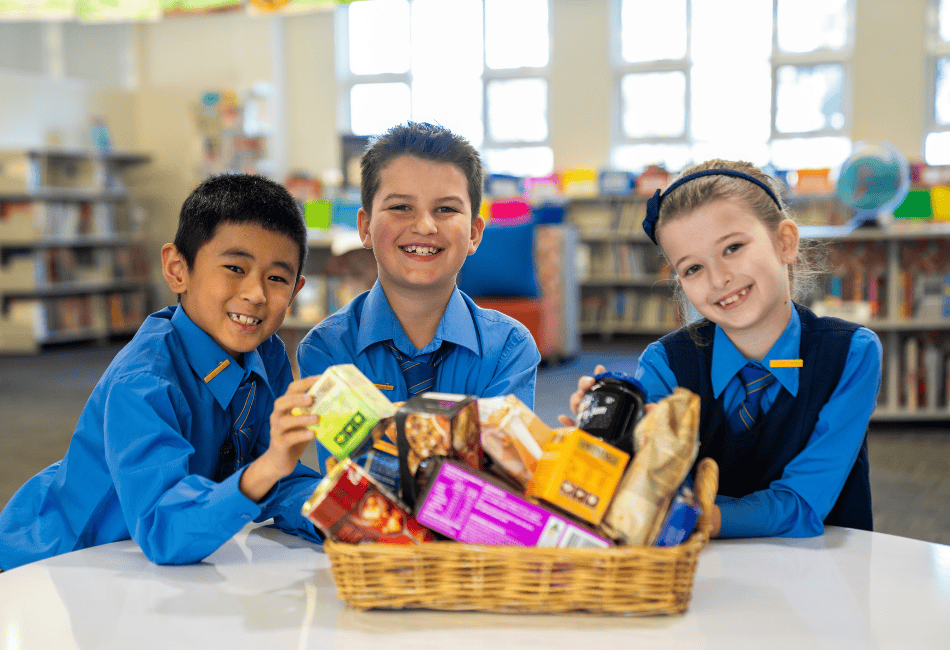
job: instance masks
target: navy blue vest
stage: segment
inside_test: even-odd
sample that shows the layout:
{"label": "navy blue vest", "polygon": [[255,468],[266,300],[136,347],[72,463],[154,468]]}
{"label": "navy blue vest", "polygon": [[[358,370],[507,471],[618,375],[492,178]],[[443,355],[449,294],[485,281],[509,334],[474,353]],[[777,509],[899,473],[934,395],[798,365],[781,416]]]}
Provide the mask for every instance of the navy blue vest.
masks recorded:
{"label": "navy blue vest", "polygon": [[[715,324],[707,323],[699,327],[699,333],[710,345],[698,346],[683,328],[661,338],[678,385],[692,390],[701,397],[699,458],[712,457],[720,466],[719,494],[738,498],[768,488],[771,482],[780,478],[787,464],[805,448],[817,422],[819,411],[832,395],[843,373],[852,335],[859,325],[834,318],[819,318],[810,310],[795,303],[801,322],[801,356],[804,364],[800,371],[798,396],[794,397],[783,387],[769,410],[747,435],[736,436],[729,430],[722,395],[714,399],[711,378],[712,352]],[[872,519],[867,440],[866,434],[858,456],[834,507],[825,519],[824,524],[872,530]]]}

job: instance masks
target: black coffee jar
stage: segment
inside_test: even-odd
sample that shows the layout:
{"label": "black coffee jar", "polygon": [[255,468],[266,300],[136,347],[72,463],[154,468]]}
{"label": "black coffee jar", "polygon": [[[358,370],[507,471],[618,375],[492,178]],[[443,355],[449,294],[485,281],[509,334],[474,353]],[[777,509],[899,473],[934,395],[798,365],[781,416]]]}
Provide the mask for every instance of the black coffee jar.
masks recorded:
{"label": "black coffee jar", "polygon": [[597,437],[634,457],[634,428],[645,413],[646,393],[640,382],[624,373],[616,372],[606,372],[596,375],[594,384],[584,395],[580,404],[577,416],[577,428]]}

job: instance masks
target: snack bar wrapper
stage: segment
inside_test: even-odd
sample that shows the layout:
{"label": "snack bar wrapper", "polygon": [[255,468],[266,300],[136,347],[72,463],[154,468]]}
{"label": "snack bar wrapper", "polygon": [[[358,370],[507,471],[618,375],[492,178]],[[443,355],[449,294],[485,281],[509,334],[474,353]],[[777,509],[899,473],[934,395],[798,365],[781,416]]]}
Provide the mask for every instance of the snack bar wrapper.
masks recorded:
{"label": "snack bar wrapper", "polygon": [[612,546],[612,542],[564,516],[530,502],[500,483],[497,478],[487,472],[474,469],[454,459],[433,457],[430,478],[420,496],[415,512],[419,522],[437,532],[461,542],[478,544],[568,548],[575,547],[606,548]]}
{"label": "snack bar wrapper", "polygon": [[698,435],[700,398],[689,390],[678,386],[671,395],[661,400],[637,425],[634,435],[638,448],[620,482],[603,520],[604,527],[611,535],[629,545],[652,545],[659,533],[672,500],[698,455],[699,444]]}
{"label": "snack bar wrapper", "polygon": [[346,458],[333,467],[302,508],[302,514],[309,519],[327,536],[336,541],[350,543],[376,542],[402,544],[416,544],[435,540],[433,533],[419,524],[406,506],[378,484],[363,468]]}
{"label": "snack bar wrapper", "polygon": [[395,415],[395,420],[400,467],[402,498],[411,508],[415,504],[416,488],[413,478],[421,461],[434,456],[456,457],[477,470],[482,467],[483,453],[480,439],[477,402],[473,396],[437,393],[432,392],[415,396],[400,407]]}
{"label": "snack bar wrapper", "polygon": [[501,397],[481,398],[477,400],[479,416],[481,442],[484,452],[505,475],[514,480],[523,490],[531,478],[542,455],[543,448],[555,434],[541,419],[513,394]]}
{"label": "snack bar wrapper", "polygon": [[380,419],[394,414],[395,408],[382,392],[352,364],[341,364],[328,367],[307,393],[314,397],[314,404],[308,409],[293,409],[294,414],[305,412],[320,415],[320,422],[310,428],[319,442],[338,460],[345,458],[363,445],[370,432]]}

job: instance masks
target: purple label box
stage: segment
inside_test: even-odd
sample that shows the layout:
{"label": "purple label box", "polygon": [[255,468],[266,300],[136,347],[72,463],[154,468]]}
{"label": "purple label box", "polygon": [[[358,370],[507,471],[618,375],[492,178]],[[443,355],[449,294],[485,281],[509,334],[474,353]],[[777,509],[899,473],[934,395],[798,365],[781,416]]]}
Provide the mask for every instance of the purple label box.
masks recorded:
{"label": "purple label box", "polygon": [[417,509],[416,518],[423,525],[461,542],[481,544],[539,547],[589,547],[606,548],[612,545],[609,540],[595,535],[565,518],[535,505],[485,480],[466,467],[446,461],[432,480],[422,505]]}

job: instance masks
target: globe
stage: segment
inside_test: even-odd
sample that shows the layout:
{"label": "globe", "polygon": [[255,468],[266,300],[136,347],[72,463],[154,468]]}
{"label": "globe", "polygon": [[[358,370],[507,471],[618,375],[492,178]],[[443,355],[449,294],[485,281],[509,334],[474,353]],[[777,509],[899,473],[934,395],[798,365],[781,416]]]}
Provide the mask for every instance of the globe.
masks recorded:
{"label": "globe", "polygon": [[899,205],[907,195],[910,187],[909,165],[905,156],[892,144],[886,141],[875,143],[859,142],[854,145],[851,154],[841,166],[837,181],[836,192],[839,199],[854,210],[855,214],[849,225],[856,226],[877,218],[881,213],[890,212]]}

